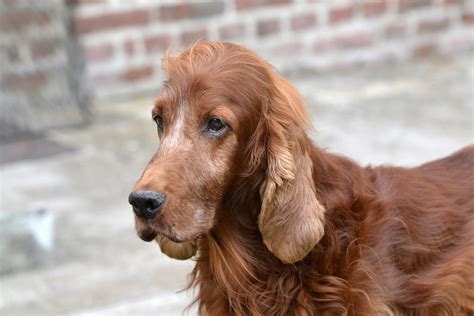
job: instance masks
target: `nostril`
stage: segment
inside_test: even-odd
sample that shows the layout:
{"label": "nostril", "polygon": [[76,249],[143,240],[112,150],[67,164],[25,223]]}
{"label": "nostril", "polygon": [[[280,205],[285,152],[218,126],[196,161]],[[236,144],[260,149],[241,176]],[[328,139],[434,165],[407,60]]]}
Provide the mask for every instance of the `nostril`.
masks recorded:
{"label": "nostril", "polygon": [[142,213],[140,209],[134,206],[132,207],[134,212],[136,216],[141,217],[142,217]]}
{"label": "nostril", "polygon": [[133,207],[134,212],[138,217],[147,219],[151,219],[155,217],[163,205],[166,197],[165,193],[152,191],[139,191],[133,192],[129,195],[129,202]]}

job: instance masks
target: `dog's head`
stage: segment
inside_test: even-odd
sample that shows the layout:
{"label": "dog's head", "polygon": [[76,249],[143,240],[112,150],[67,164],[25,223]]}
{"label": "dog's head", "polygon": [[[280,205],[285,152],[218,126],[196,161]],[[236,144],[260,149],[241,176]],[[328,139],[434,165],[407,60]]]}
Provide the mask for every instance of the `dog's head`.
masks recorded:
{"label": "dog's head", "polygon": [[258,181],[262,205],[258,221],[258,226],[268,249],[285,263],[299,261],[310,251],[323,235],[324,209],[318,201],[312,175],[312,166],[309,141],[305,130],[310,127],[301,98],[295,89],[264,61],[251,51],[235,45],[215,42],[200,42],[175,58],[165,56],[164,65],[169,75],[152,111],[152,117],[156,123],[161,146],[149,163],[128,199],[134,208],[137,233],[143,240],[150,241],[156,238],[163,252],[172,257],[182,259],[190,258],[196,251],[195,240],[212,229],[216,222],[218,211],[225,212],[224,204],[227,191],[236,177],[246,177],[247,181]]}

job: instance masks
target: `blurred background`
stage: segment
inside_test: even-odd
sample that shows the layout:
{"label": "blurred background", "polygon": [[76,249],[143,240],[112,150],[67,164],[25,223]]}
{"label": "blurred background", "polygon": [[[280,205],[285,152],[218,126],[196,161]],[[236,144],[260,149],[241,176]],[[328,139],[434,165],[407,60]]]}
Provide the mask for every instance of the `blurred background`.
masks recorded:
{"label": "blurred background", "polygon": [[317,129],[312,137],[320,146],[352,158],[362,164],[392,164],[411,166],[446,155],[474,141],[474,109],[474,0],[204,0],[200,1],[118,0],[0,0],[0,315],[181,315],[193,293],[180,292],[193,265],[192,261],[181,262],[164,257],[155,243],[144,243],[135,236],[132,213],[126,200],[131,188],[158,145],[155,125],[149,116],[153,100],[160,92],[161,82],[167,76],[160,68],[162,54],[169,48],[175,53],[200,39],[215,39],[243,44],[259,53],[294,83],[302,93]]}

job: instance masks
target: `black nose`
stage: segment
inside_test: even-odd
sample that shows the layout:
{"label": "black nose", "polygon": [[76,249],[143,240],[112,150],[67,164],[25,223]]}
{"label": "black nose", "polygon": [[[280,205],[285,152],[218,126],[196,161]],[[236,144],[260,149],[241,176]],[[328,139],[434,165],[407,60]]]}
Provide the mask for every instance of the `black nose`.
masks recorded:
{"label": "black nose", "polygon": [[133,192],[129,195],[129,202],[133,207],[134,212],[138,217],[146,219],[152,219],[157,215],[161,208],[164,203],[166,197],[165,193],[160,192],[148,191],[139,191]]}

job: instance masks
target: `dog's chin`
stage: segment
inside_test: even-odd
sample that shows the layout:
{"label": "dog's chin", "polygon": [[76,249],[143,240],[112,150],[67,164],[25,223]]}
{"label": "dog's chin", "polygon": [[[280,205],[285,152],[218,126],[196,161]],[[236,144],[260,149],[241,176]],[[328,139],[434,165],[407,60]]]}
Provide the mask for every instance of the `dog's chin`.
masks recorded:
{"label": "dog's chin", "polygon": [[149,242],[155,239],[158,234],[157,232],[152,229],[148,229],[141,229],[137,231],[138,236],[144,241],[147,242]]}

